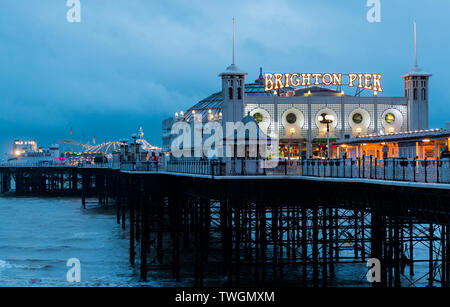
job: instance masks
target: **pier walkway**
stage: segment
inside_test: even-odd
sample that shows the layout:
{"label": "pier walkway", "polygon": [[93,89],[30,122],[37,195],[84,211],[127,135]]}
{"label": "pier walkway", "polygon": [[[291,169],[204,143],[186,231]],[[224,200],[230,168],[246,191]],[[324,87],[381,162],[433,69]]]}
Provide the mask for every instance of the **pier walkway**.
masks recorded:
{"label": "pier walkway", "polygon": [[286,179],[304,177],[309,180],[316,178],[326,179],[333,178],[333,181],[352,182],[362,182],[377,183],[381,181],[388,181],[390,185],[400,182],[440,184],[450,184],[450,158],[437,160],[418,160],[396,159],[379,160],[368,158],[366,159],[344,159],[322,160],[312,159],[296,161],[282,160],[278,161],[237,159],[231,160],[227,163],[211,160],[206,161],[193,159],[171,160],[165,163],[148,161],[142,162],[134,162],[89,164],[74,166],[63,164],[46,165],[38,164],[8,163],[0,164],[0,168],[7,169],[23,169],[27,168],[34,169],[38,168],[43,169],[104,169],[119,170],[129,172],[141,172],[194,176],[192,177],[237,178],[244,177],[248,179],[260,179],[264,177],[276,177]]}

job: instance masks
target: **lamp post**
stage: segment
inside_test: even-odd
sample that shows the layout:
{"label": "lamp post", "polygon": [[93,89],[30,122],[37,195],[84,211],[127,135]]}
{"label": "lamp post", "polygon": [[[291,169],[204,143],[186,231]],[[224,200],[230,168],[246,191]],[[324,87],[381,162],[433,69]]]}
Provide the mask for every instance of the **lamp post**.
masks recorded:
{"label": "lamp post", "polygon": [[291,136],[289,141],[288,152],[288,160],[291,160],[291,149],[293,152],[293,147],[292,143],[294,135],[296,132],[295,128],[290,128],[290,130],[289,131]]}
{"label": "lamp post", "polygon": [[335,119],[333,115],[329,115],[325,113],[324,113],[320,115],[318,119],[321,124],[326,124],[327,126],[327,154],[329,160],[330,158],[330,135],[329,137],[330,129],[330,124],[334,122]]}
{"label": "lamp post", "polygon": [[133,171],[137,170],[136,169],[137,153],[137,142],[138,136],[135,134],[134,134],[130,137],[132,137],[134,146],[134,158],[132,162],[133,164]]}

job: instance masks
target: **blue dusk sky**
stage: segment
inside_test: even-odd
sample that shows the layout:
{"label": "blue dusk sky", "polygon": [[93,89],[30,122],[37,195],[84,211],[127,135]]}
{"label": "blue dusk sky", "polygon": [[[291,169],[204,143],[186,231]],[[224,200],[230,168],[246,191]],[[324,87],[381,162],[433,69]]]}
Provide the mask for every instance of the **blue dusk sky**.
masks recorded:
{"label": "blue dusk sky", "polygon": [[239,67],[249,73],[249,82],[257,78],[260,67],[269,72],[375,72],[383,74],[384,96],[403,96],[403,83],[400,77],[414,66],[413,21],[418,22],[419,65],[422,69],[433,74],[430,85],[430,128],[445,127],[445,122],[450,121],[448,73],[450,66],[450,33],[447,25],[450,8],[450,0],[381,0],[381,23],[369,23],[366,18],[367,11],[366,0],[290,0],[226,0],[157,1],[150,0],[81,0],[81,23],[68,23],[66,0],[3,0],[0,9],[0,152],[10,151],[14,139],[37,139],[40,145],[47,146],[60,140],[72,138],[78,141],[90,142],[95,135],[97,142],[115,141],[128,136],[142,126],[150,143],[161,145],[161,121],[178,111],[185,110],[200,100],[221,89],[218,75],[230,64],[232,51],[232,17],[237,19],[237,42],[236,61]]}

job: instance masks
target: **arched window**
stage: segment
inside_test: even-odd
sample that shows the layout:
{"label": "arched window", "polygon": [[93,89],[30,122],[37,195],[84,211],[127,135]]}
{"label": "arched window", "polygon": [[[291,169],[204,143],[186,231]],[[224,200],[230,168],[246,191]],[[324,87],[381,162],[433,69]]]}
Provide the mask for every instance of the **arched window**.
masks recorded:
{"label": "arched window", "polygon": [[239,87],[238,90],[238,100],[242,100],[242,88]]}
{"label": "arched window", "polygon": [[233,89],[231,86],[229,89],[229,99],[232,100],[233,100]]}
{"label": "arched window", "polygon": [[413,97],[414,100],[417,100],[417,88],[414,88]]}

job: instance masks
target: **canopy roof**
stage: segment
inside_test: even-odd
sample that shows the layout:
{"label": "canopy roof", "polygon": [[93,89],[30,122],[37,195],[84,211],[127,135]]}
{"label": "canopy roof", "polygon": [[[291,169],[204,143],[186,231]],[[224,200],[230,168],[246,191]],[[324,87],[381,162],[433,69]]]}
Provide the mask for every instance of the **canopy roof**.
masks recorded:
{"label": "canopy roof", "polygon": [[354,138],[345,140],[341,140],[335,143],[337,145],[354,145],[366,143],[394,142],[399,142],[415,140],[426,139],[433,139],[450,138],[450,130],[444,129],[429,129],[431,130],[412,131],[383,135],[371,135],[359,137]]}

